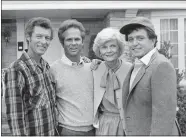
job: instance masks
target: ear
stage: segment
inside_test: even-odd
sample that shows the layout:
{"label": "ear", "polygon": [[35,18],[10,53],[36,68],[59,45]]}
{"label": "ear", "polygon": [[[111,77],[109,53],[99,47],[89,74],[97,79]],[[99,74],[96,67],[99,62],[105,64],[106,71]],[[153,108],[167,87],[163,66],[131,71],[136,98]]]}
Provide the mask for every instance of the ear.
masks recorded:
{"label": "ear", "polygon": [[26,35],[26,40],[30,42],[31,39],[29,35]]}
{"label": "ear", "polygon": [[153,46],[155,46],[156,40],[157,39],[151,39],[152,41]]}
{"label": "ear", "polygon": [[84,49],[83,51],[84,47],[84,44],[81,44],[82,48],[81,46],[81,51],[80,51],[83,56]]}
{"label": "ear", "polygon": [[82,49],[84,49],[84,44],[82,42]]}

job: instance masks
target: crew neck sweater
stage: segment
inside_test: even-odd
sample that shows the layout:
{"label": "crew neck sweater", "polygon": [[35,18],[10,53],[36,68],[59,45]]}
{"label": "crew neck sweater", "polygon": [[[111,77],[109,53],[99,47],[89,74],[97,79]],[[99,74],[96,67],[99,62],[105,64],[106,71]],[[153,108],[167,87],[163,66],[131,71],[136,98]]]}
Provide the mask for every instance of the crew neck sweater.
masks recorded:
{"label": "crew neck sweater", "polygon": [[67,128],[71,130],[80,131],[88,131],[92,129],[93,128],[92,123],[93,125],[93,77],[92,72],[90,68],[90,63],[83,63],[83,65],[71,65],[67,64],[60,59],[60,60],[55,61],[51,66],[51,71],[54,77],[56,85],[56,101],[58,113],[57,118],[58,123],[63,127]]}

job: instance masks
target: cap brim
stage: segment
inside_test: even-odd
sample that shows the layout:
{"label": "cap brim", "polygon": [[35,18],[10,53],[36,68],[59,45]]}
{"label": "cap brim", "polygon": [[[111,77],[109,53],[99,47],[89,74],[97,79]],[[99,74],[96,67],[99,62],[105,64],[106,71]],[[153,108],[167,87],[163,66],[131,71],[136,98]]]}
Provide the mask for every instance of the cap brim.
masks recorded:
{"label": "cap brim", "polygon": [[128,24],[124,26],[120,29],[120,33],[124,34],[128,34],[129,32],[129,30],[133,29],[138,26],[144,26],[144,25],[136,23],[132,23]]}

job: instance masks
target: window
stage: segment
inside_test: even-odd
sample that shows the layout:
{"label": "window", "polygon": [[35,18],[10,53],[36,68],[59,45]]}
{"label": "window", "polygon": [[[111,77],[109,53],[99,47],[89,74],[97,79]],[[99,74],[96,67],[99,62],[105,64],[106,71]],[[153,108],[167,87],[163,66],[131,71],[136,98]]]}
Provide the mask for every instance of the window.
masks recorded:
{"label": "window", "polygon": [[173,47],[170,52],[172,54],[172,58],[171,61],[176,69],[177,67],[178,69],[178,19],[160,19],[160,39],[161,45],[164,41],[169,42],[170,42],[171,46],[173,46]]}

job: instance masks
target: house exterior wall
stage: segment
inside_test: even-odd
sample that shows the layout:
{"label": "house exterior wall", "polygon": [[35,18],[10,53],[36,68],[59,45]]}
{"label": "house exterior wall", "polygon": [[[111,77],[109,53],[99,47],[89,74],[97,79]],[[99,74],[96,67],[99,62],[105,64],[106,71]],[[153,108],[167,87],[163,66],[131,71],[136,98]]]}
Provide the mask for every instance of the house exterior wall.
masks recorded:
{"label": "house exterior wall", "polygon": [[[143,16],[147,17],[151,19],[155,27],[156,32],[158,36],[158,40],[157,47],[160,48],[160,19],[169,18],[177,18],[178,20],[178,42],[178,68],[182,70],[186,68],[185,57],[186,55],[184,47],[184,34],[185,36],[183,29],[184,24],[184,20],[186,17],[186,10],[148,10],[129,9],[129,10],[114,11],[114,10],[109,12],[103,19],[95,20],[81,19],[80,22],[82,22],[86,30],[86,37],[84,41],[84,49],[83,54],[88,57],[89,57],[90,43],[92,47],[91,38],[94,36],[105,27],[109,27],[120,28],[127,23],[133,18],[137,16]],[[14,26],[14,32],[13,30],[12,35],[11,42],[7,45],[9,46],[5,46],[6,43],[5,43],[2,38],[2,68],[6,67],[17,58],[19,58],[22,53],[22,51],[18,51],[17,46],[17,42],[22,41],[24,42],[24,49],[27,49],[26,41],[24,35],[24,31],[25,23],[29,20],[27,19],[17,19],[13,26],[12,27]],[[51,19],[52,23],[54,27],[54,38],[52,42],[51,41],[51,45],[45,55],[43,56],[49,63],[50,64],[61,57],[64,53],[63,49],[58,39],[58,37],[57,33],[61,22],[67,19],[68,18],[63,18],[65,19]],[[2,30],[5,25],[6,24],[2,24]]]}
{"label": "house exterior wall", "polygon": [[[58,31],[59,27],[62,22],[63,21],[67,19],[51,19],[52,25],[54,29],[54,38],[52,41],[50,46],[46,52],[43,56],[49,63],[50,64],[54,62],[56,60],[60,58],[61,58],[64,53],[64,51],[61,44],[60,43],[58,37]],[[103,28],[104,24],[102,20],[93,21],[89,21],[85,20],[84,22],[83,18],[81,21],[84,26],[86,30],[86,36],[84,42],[84,48],[83,55],[88,57],[89,47],[91,35],[95,35]],[[17,22],[17,28],[20,28],[18,29],[17,30],[17,36],[18,36],[17,40],[19,41],[23,41],[24,43],[24,49],[28,49],[24,35],[24,29],[25,25],[28,20],[29,19],[18,19]],[[17,51],[17,58],[19,58],[23,51]]]}
{"label": "house exterior wall", "polygon": [[[184,40],[184,37],[186,37],[186,34],[184,34],[184,30],[186,30],[186,28],[184,28],[184,21],[186,21],[186,10],[144,10],[128,9],[130,10],[128,10],[121,12],[115,12],[113,11],[108,14],[105,19],[106,25],[107,26],[118,28],[120,28],[127,23],[133,18],[137,16],[143,16],[148,18],[151,19],[153,24],[154,24],[157,36],[158,36],[158,40],[157,47],[159,50],[160,46],[160,40],[161,42],[160,34],[161,30],[160,25],[160,19],[177,19],[178,21],[178,53],[177,58],[173,58],[171,59],[176,69],[177,67],[180,71],[185,70],[186,66],[186,46],[184,46],[184,43],[186,43],[186,40]],[[179,65],[176,65],[177,64]]]}
{"label": "house exterior wall", "polygon": [[17,42],[16,27],[16,23],[14,20],[13,22],[5,23],[0,24],[3,26],[1,28],[3,33],[4,29],[8,27],[11,31],[10,30],[11,34],[10,41],[7,43],[6,43],[2,32],[1,43],[1,59],[2,61],[1,68],[7,68],[11,62],[15,61],[15,60],[17,57],[17,48],[16,44]]}

